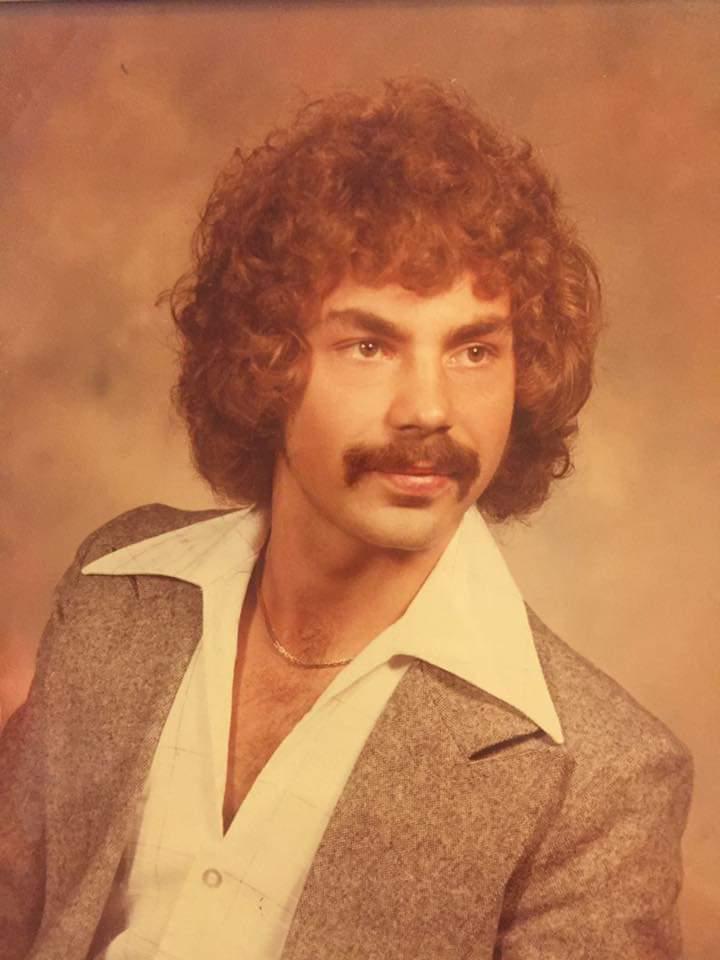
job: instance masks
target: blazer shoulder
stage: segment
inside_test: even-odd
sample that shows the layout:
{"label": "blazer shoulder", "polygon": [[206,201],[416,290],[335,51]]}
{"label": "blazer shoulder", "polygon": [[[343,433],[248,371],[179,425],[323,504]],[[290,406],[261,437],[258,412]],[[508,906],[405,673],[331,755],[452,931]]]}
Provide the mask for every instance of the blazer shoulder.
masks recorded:
{"label": "blazer shoulder", "polygon": [[[87,564],[124,547],[232,511],[224,510],[186,511],[155,503],[141,506],[123,513],[105,523],[88,535],[78,548],[73,561],[55,588],[52,613],[39,647],[36,675],[42,675],[46,663],[71,656],[73,669],[80,672],[89,648],[94,648],[96,638],[107,639],[114,631],[126,625],[129,611],[135,609],[135,602],[140,595],[138,586],[131,577],[105,577],[83,576],[82,571]],[[196,588],[182,581],[163,578],[163,590],[172,589],[176,595],[187,596],[190,604],[197,603]]]}
{"label": "blazer shoulder", "polygon": [[231,511],[227,509],[213,509],[197,511],[183,510],[159,503],[153,503],[140,506],[125,512],[113,518],[89,534],[79,548],[78,555],[84,564],[120,548],[196,523],[222,515]]}
{"label": "blazer shoulder", "polygon": [[601,765],[613,762],[626,771],[652,760],[665,762],[691,772],[692,760],[689,750],[662,721],[641,705],[620,684],[558,637],[528,607],[528,617],[547,684],[565,734],[566,747],[579,765],[586,768],[589,775]]}

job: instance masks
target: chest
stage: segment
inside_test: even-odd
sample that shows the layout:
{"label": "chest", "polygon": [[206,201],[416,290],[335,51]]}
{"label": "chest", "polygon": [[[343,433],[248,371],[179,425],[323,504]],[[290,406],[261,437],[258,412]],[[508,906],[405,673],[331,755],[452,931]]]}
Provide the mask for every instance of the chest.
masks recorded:
{"label": "chest", "polygon": [[237,666],[228,743],[228,758],[226,788],[223,812],[226,829],[255,781],[281,744],[313,706],[317,699],[330,681],[331,677],[290,671],[281,664],[251,661]]}

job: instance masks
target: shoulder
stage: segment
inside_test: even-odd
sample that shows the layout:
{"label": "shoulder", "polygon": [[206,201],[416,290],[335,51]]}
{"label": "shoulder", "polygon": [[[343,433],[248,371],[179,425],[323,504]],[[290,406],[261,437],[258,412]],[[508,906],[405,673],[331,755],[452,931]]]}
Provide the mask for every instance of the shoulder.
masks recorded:
{"label": "shoulder", "polygon": [[564,732],[566,748],[576,764],[576,772],[587,782],[599,775],[607,776],[608,764],[616,768],[618,776],[627,776],[651,763],[658,764],[681,775],[681,779],[690,778],[692,761],[688,749],[668,728],[664,723],[643,707],[617,682],[555,635],[532,610],[528,610],[529,620],[546,681]]}
{"label": "shoulder", "polygon": [[[100,675],[105,676],[114,657],[122,659],[132,637],[137,634],[144,644],[158,644],[166,626],[166,619],[179,616],[194,625],[200,615],[201,597],[196,586],[181,579],[168,576],[146,576],[138,578],[132,575],[88,576],[81,572],[92,562],[127,547],[232,511],[185,511],[161,504],[148,504],[126,512],[112,519],[88,535],[77,550],[74,560],[56,587],[52,613],[39,647],[36,674],[36,686],[42,687],[48,674],[73,678],[73,684],[91,689]],[[162,596],[166,603],[148,608],[142,601],[152,598],[155,592]]]}
{"label": "shoulder", "polygon": [[503,954],[536,956],[535,945],[542,942],[553,956],[586,955],[587,944],[593,943],[592,957],[678,957],[681,953],[676,901],[682,878],[681,841],[691,797],[692,770],[689,752],[664,725],[636,702],[626,690],[553,634],[532,612],[529,618],[546,680],[564,731],[566,752],[570,759],[563,791],[542,835],[526,860],[522,861],[507,887],[502,925]]}
{"label": "shoulder", "polygon": [[[51,625],[58,620],[62,623],[72,621],[75,625],[86,620],[99,623],[118,618],[123,604],[137,594],[138,586],[133,577],[123,576],[102,577],[81,575],[83,570],[88,564],[121,549],[214,517],[231,511],[221,510],[193,511],[181,510],[162,504],[148,504],[128,511],[110,520],[89,534],[78,547],[73,561],[56,587]],[[184,582],[162,578],[163,590],[179,590],[187,586]],[[160,578],[145,577],[144,583]],[[47,644],[41,643],[40,653]]]}

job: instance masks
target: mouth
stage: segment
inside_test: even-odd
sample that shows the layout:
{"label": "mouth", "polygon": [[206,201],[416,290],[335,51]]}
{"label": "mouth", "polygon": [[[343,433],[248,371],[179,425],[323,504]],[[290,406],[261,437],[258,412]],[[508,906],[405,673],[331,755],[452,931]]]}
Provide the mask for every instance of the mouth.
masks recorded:
{"label": "mouth", "polygon": [[406,495],[427,497],[439,495],[449,487],[452,481],[452,474],[437,472],[437,468],[418,466],[400,472],[380,471],[378,475],[397,491]]}
{"label": "mouth", "polygon": [[445,475],[449,475],[447,471],[443,471],[433,464],[425,463],[420,463],[398,470],[386,472],[415,476],[423,476],[432,475],[436,476]]}
{"label": "mouth", "polygon": [[423,440],[411,441],[401,438],[383,446],[371,447],[360,445],[346,449],[344,456],[345,481],[348,487],[354,486],[364,477],[374,477],[390,492],[403,497],[407,506],[420,505],[431,498],[446,494],[452,489],[458,502],[463,500],[481,473],[478,453],[444,435],[430,442]]}

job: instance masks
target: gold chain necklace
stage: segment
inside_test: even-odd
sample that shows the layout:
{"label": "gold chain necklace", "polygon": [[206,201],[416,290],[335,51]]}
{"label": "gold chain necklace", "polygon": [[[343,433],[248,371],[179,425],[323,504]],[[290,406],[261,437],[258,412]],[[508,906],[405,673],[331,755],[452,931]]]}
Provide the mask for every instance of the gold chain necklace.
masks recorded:
{"label": "gold chain necklace", "polygon": [[272,626],[262,592],[260,581],[258,578],[257,594],[264,623],[268,635],[275,650],[284,658],[296,666],[305,669],[317,669],[342,667],[348,665],[354,657],[333,661],[308,662],[297,657],[284,647],[278,638]]}

